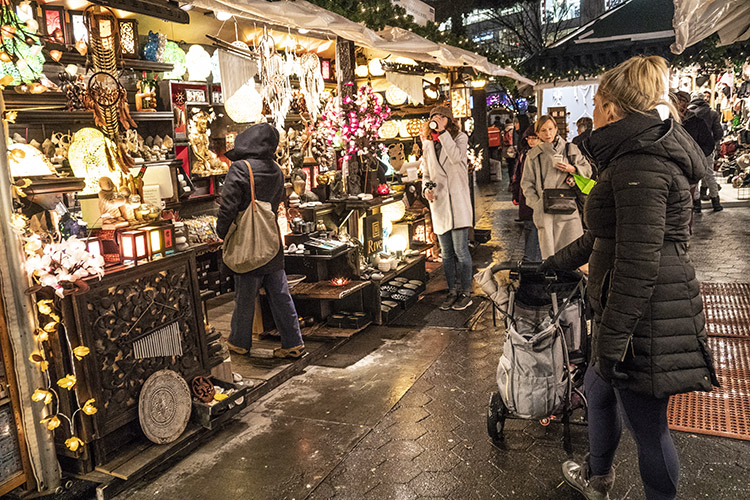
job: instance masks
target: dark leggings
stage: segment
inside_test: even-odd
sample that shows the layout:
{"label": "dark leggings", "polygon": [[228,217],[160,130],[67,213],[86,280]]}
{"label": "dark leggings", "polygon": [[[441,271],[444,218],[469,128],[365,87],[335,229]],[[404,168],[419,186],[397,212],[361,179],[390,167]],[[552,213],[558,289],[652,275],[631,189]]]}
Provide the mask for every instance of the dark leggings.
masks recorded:
{"label": "dark leggings", "polygon": [[669,398],[658,399],[626,390],[616,390],[599,376],[592,365],[587,371],[585,378],[585,390],[588,403],[589,437],[590,448],[589,465],[593,475],[606,475],[611,470],[615,453],[619,443],[622,429],[620,413],[624,416],[627,425],[633,435],[637,445],[640,472],[646,494],[647,500],[671,500],[676,498],[677,487],[679,476],[679,459],[667,425],[667,407]]}

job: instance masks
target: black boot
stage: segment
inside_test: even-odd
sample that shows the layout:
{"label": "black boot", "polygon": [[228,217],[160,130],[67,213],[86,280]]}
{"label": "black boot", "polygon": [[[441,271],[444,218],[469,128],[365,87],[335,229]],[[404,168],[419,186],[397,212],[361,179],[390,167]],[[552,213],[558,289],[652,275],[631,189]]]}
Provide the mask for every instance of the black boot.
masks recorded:
{"label": "black boot", "polygon": [[701,187],[700,190],[700,199],[704,201],[708,201],[710,199],[708,195],[708,188],[706,187]]}
{"label": "black boot", "polygon": [[694,200],[693,205],[693,212],[699,214],[701,213],[702,205],[701,206],[702,203],[700,199],[696,200]]}
{"label": "black boot", "polygon": [[711,198],[713,209],[714,212],[718,212],[723,210],[723,208],[720,203],[719,197],[717,196],[718,197]]}

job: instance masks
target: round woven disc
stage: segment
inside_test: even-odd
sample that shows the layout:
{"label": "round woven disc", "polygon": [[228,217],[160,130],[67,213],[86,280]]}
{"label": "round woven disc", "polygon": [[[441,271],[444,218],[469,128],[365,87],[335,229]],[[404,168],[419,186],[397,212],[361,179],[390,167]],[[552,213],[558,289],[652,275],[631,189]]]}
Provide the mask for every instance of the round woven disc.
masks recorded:
{"label": "round woven disc", "polygon": [[172,370],[160,370],[151,375],[143,385],[139,398],[139,419],[142,430],[148,439],[157,444],[163,444],[173,442],[182,434],[186,427],[191,414],[192,406],[190,390],[187,384],[181,376]]}

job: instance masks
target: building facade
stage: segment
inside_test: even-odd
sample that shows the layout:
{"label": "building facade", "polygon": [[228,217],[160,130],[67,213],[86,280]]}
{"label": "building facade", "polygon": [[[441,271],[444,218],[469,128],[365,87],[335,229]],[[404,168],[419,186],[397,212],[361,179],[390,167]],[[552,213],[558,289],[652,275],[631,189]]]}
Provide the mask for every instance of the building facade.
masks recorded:
{"label": "building facade", "polygon": [[435,22],[435,8],[420,0],[391,0],[391,3],[404,8],[409,15],[413,16],[415,23],[421,26],[425,26],[429,22]]}

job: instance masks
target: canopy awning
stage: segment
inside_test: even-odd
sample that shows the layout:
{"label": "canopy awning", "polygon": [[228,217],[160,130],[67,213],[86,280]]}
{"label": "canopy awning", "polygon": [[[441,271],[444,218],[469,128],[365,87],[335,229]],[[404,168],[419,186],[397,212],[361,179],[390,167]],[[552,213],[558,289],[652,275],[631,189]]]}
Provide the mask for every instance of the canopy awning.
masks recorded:
{"label": "canopy awning", "polygon": [[444,66],[453,67],[470,66],[483,73],[496,76],[506,76],[530,85],[535,83],[509,68],[503,68],[489,62],[487,58],[463,49],[433,42],[402,28],[388,27],[380,32],[376,32],[363,25],[303,0],[269,2],[265,0],[191,0],[192,5],[214,11],[223,11],[239,17],[259,22],[264,22],[338,36],[352,41],[360,46],[424,62],[431,62]]}
{"label": "canopy awning", "polygon": [[680,54],[687,48],[715,33],[719,33],[720,45],[727,45],[739,41],[745,41],[750,39],[750,1],[746,0],[674,0],[674,10],[673,24],[675,32],[675,41],[671,46],[672,53]]}

